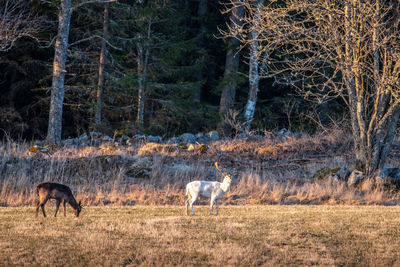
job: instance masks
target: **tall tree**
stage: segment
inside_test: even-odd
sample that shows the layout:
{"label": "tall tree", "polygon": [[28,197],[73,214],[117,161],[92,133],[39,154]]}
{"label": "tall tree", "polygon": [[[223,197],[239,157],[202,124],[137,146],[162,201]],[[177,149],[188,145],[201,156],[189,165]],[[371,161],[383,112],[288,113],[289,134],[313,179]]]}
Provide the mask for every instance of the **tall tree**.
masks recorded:
{"label": "tall tree", "polygon": [[[65,80],[67,55],[69,34],[70,30],[71,15],[74,10],[86,4],[93,3],[100,3],[113,2],[113,0],[108,1],[98,0],[80,2],[73,7],[71,0],[61,0],[58,9],[58,28],[55,45],[55,52],[53,64],[53,76],[51,90],[51,97],[48,128],[46,141],[50,143],[57,144],[61,143],[62,125],[62,119],[64,96],[64,84]],[[48,3],[48,1],[41,0],[44,2]]]}
{"label": "tall tree", "polygon": [[[199,63],[200,67],[197,73],[197,77],[198,81],[202,81],[204,78],[204,66],[206,58],[206,52],[204,46],[205,42],[206,28],[205,21],[206,23],[206,17],[208,5],[208,0],[199,0],[199,3],[197,13],[197,18],[198,16],[200,26],[199,29],[198,41],[197,44],[200,50],[200,56],[198,60],[198,65]],[[200,101],[201,95],[201,87],[196,91],[194,96],[195,100]]]}
{"label": "tall tree", "polygon": [[250,5],[254,12],[253,23],[253,27],[250,32],[249,61],[249,92],[244,114],[246,124],[245,125],[245,130],[250,130],[252,121],[254,116],[257,99],[257,96],[259,89],[260,74],[259,71],[264,71],[259,69],[259,54],[260,56],[259,38],[261,13],[263,8],[264,0],[257,0],[254,4]]}
{"label": "tall tree", "polygon": [[57,144],[61,142],[62,124],[62,118],[64,95],[64,82],[66,71],[65,69],[67,57],[68,42],[72,7],[71,0],[61,0],[58,16],[58,32],[55,44],[55,52],[53,64],[53,73],[51,97],[49,116],[48,132],[47,133],[46,141],[50,143]]}
{"label": "tall tree", "polygon": [[[223,119],[229,110],[233,107],[235,100],[237,81],[236,76],[238,71],[240,55],[240,51],[238,50],[240,43],[238,39],[239,32],[237,32],[236,38],[232,37],[228,37],[228,48],[226,54],[225,68],[224,72],[223,85],[221,95],[219,108],[219,112],[221,119],[219,126],[220,130],[224,130]],[[230,28],[233,31],[242,27],[243,23],[242,21],[244,13],[244,4],[240,3],[235,3],[235,5],[229,8],[224,12],[230,11]]]}
{"label": "tall tree", "polygon": [[[264,7],[258,22],[259,40],[268,42],[272,39],[279,41],[280,47],[274,51],[274,56],[263,62],[269,65],[270,71],[281,77],[281,81],[294,85],[308,97],[316,96],[321,101],[340,95],[347,105],[354,138],[354,151],[358,167],[362,168],[367,176],[371,176],[379,169],[383,169],[395,134],[400,114],[400,54],[399,9],[397,1],[365,0],[318,0],[314,1],[300,0],[289,0],[282,3],[272,2]],[[264,44],[263,49],[268,49]]]}
{"label": "tall tree", "polygon": [[256,103],[258,98],[259,85],[260,79],[272,77],[267,68],[269,66],[266,63],[271,54],[271,52],[277,44],[272,40],[260,39],[260,34],[262,27],[262,19],[265,0],[248,1],[238,0],[230,0],[230,6],[239,6],[243,5],[245,14],[242,19],[230,25],[227,32],[222,32],[225,37],[234,38],[240,41],[242,50],[245,46],[248,50],[248,63],[249,67],[248,76],[249,87],[247,101],[244,110],[244,120],[245,118],[244,130],[250,130],[256,107]]}
{"label": "tall tree", "polygon": [[104,7],[103,31],[103,38],[101,42],[101,49],[100,54],[98,74],[97,93],[97,106],[96,111],[95,122],[96,124],[100,124],[102,120],[102,110],[103,100],[104,82],[104,78],[105,74],[104,71],[106,60],[106,53],[107,45],[106,38],[108,37],[109,17],[109,10],[110,6],[107,2]]}
{"label": "tall tree", "polygon": [[150,52],[149,43],[151,35],[151,29],[152,21],[150,18],[148,22],[147,33],[147,38],[142,38],[141,33],[138,33],[138,40],[136,45],[137,47],[137,62],[138,88],[138,102],[137,115],[136,122],[140,125],[142,125],[144,121],[144,111],[146,83],[147,71],[149,59],[149,50]]}

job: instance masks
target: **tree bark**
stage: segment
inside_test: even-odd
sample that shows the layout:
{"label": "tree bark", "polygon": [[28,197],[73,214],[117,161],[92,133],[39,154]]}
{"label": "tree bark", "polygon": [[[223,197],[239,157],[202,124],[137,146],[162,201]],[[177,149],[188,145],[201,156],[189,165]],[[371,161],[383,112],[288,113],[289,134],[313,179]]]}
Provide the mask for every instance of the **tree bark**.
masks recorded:
{"label": "tree bark", "polygon": [[102,120],[102,109],[104,85],[104,71],[106,60],[106,48],[107,46],[105,38],[106,39],[108,35],[109,13],[109,3],[106,3],[105,6],[104,10],[103,31],[103,37],[100,55],[99,67],[98,74],[97,95],[97,110],[95,118],[95,122],[96,124],[100,124]]}
{"label": "tree bark", "polygon": [[[196,77],[198,81],[202,81],[204,78],[203,68],[205,63],[205,59],[206,57],[204,51],[205,35],[206,31],[205,24],[205,16],[207,12],[207,10],[208,0],[199,0],[199,3],[197,15],[199,19],[200,23],[200,31],[199,35],[198,42],[197,44],[200,50],[200,56],[198,60],[198,62],[200,66],[199,70],[197,73]],[[196,101],[200,101],[201,97],[202,88],[200,86],[199,88],[195,93],[194,98]]]}
{"label": "tree bark", "polygon": [[62,124],[62,118],[64,95],[64,83],[66,71],[65,69],[67,57],[68,42],[70,26],[71,12],[71,0],[61,0],[61,4],[58,17],[59,24],[58,25],[58,34],[55,45],[55,52],[53,64],[53,75],[51,91],[51,97],[48,128],[46,141],[53,144],[58,144],[61,142]]}
{"label": "tree bark", "polygon": [[260,74],[259,73],[259,64],[258,60],[259,50],[258,38],[260,30],[260,18],[264,0],[258,0],[255,7],[254,23],[254,28],[250,34],[250,47],[249,70],[249,93],[244,115],[245,119],[245,130],[250,130],[252,121],[254,116],[257,98],[259,87]]}
{"label": "tree bark", "polygon": [[137,44],[138,59],[137,60],[138,64],[137,69],[138,67],[138,86],[139,84],[138,93],[138,101],[137,116],[136,120],[137,124],[142,125],[144,121],[144,113],[145,95],[145,91],[147,74],[147,70],[149,59],[149,42],[151,35],[151,30],[152,22],[150,19],[148,26],[147,37],[147,41],[141,43],[140,40]]}
{"label": "tree bark", "polygon": [[[233,106],[235,101],[236,89],[237,85],[235,79],[232,77],[238,70],[240,56],[240,52],[237,49],[240,43],[238,39],[233,37],[228,37],[228,49],[226,54],[226,58],[224,74],[224,79],[227,81],[222,89],[220,103],[219,112],[221,119],[218,128],[224,132],[223,117]],[[244,13],[244,5],[240,5],[232,8],[232,12],[230,18],[230,27],[231,29],[236,27],[240,28],[243,24],[242,20]]]}
{"label": "tree bark", "polygon": [[137,64],[138,62],[137,70],[138,68],[138,97],[137,116],[136,121],[139,125],[143,124],[144,118],[144,105],[145,97],[144,78],[145,80],[144,73],[144,50],[142,45],[138,43],[137,47],[138,55]]}

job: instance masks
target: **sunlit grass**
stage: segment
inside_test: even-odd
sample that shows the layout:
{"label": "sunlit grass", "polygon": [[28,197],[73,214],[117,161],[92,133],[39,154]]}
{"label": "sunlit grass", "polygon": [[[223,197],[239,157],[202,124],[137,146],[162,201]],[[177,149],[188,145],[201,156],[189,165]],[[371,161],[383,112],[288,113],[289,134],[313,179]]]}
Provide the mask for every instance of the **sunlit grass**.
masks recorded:
{"label": "sunlit grass", "polygon": [[150,266],[173,265],[250,266],[254,265],[277,266],[299,265],[304,266],[314,265],[325,266],[394,266],[400,264],[400,211],[400,207],[364,206],[221,206],[221,216],[207,216],[208,206],[196,206],[196,216],[185,216],[183,207],[136,206],[130,207],[113,206],[103,207],[85,207],[79,219],[73,216],[71,209],[67,210],[67,217],[60,216],[56,218],[49,216],[55,213],[51,205],[47,209],[49,217],[34,217],[34,207],[10,208],[0,208],[0,265],[6,266],[15,265],[94,266],[116,266],[137,265]]}
{"label": "sunlit grass", "polygon": [[[66,184],[70,187],[78,199],[85,205],[183,205],[185,194],[185,185],[192,180],[220,180],[221,176],[213,165],[217,160],[223,171],[230,173],[233,179],[231,189],[222,200],[225,204],[235,205],[256,204],[323,204],[396,205],[400,204],[400,193],[395,190],[388,190],[372,181],[366,181],[357,187],[347,186],[346,182],[324,177],[315,178],[314,174],[321,169],[354,168],[354,158],[351,154],[352,140],[350,134],[334,129],[323,134],[310,135],[300,134],[285,138],[276,137],[224,140],[206,144],[207,150],[189,150],[177,145],[139,142],[129,146],[110,145],[97,147],[59,147],[49,153],[26,153],[33,144],[12,142],[0,142],[0,206],[15,206],[34,205],[37,200],[35,186],[42,182],[48,181]],[[388,162],[394,167],[398,165],[397,154],[392,152]]]}

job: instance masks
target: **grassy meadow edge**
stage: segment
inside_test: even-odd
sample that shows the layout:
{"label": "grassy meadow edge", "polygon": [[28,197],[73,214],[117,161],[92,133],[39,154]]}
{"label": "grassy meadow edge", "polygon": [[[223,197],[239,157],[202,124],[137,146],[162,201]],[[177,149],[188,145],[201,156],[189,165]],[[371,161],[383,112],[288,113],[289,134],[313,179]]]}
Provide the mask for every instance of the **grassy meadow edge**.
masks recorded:
{"label": "grassy meadow edge", "polygon": [[[268,205],[222,206],[220,216],[207,216],[208,208],[204,206],[196,207],[197,216],[185,216],[183,206],[88,206],[79,218],[75,218],[70,209],[66,216],[50,217],[35,217],[33,207],[0,207],[0,248],[2,252],[0,256],[0,266],[20,265],[63,266],[181,266],[260,266],[308,266],[312,265],[327,266],[391,266],[400,264],[400,255],[398,248],[400,241],[400,207],[329,205]],[[49,214],[54,212],[54,207],[48,207]]]}
{"label": "grassy meadow edge", "polygon": [[[323,168],[334,168],[347,167],[351,169],[354,164],[351,149],[352,145],[351,136],[339,130],[333,130],[327,133],[312,136],[304,134],[283,139],[279,138],[270,138],[250,140],[238,139],[214,142],[208,145],[206,151],[193,151],[183,150],[171,145],[151,143],[138,143],[130,146],[76,147],[59,147],[50,154],[28,152],[33,143],[0,142],[0,206],[17,206],[34,205],[37,200],[35,185],[45,181],[52,181],[66,184],[71,187],[78,200],[82,200],[83,205],[183,205],[185,196],[184,189],[187,183],[194,180],[220,180],[221,178],[213,163],[217,160],[221,168],[232,175],[233,181],[231,189],[222,199],[222,203],[231,205],[258,204],[323,204],[398,205],[400,198],[399,192],[386,190],[367,180],[356,188],[350,187],[345,183],[328,178],[315,178],[314,173]],[[388,165],[397,166],[399,152],[395,148],[388,160]]]}

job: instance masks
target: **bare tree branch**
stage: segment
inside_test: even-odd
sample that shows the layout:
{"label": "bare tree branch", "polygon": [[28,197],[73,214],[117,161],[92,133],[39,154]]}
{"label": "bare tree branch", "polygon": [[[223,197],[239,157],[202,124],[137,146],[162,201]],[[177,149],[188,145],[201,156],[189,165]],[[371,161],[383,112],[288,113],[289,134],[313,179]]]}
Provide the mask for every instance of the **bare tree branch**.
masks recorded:
{"label": "bare tree branch", "polygon": [[98,38],[106,42],[108,46],[109,46],[116,50],[122,51],[123,49],[119,47],[117,47],[112,44],[102,36],[98,35],[94,35],[89,37],[88,37],[77,41],[73,43],[69,44],[69,47],[79,44],[83,42],[89,41],[94,39],[97,38]]}
{"label": "bare tree branch", "polygon": [[41,18],[29,10],[29,6],[25,1],[21,0],[0,0],[0,51],[4,52],[10,50],[14,45],[17,40],[23,37],[28,37],[38,41],[37,35],[42,29],[42,22]]}
{"label": "bare tree branch", "polygon": [[71,8],[71,12],[73,12],[77,9],[85,5],[95,3],[108,3],[117,2],[117,0],[92,0],[83,2],[77,4]]}
{"label": "bare tree branch", "polygon": [[[262,66],[266,66],[265,75],[275,76],[275,79],[294,86],[308,98],[312,97],[320,101],[339,96],[347,102],[355,144],[355,152],[357,161],[364,169],[367,175],[372,175],[376,169],[384,167],[388,149],[394,137],[393,125],[398,123],[400,112],[400,36],[398,15],[400,11],[397,1],[367,0],[289,0],[285,1],[268,1],[261,10],[250,3],[255,1],[246,1],[246,15],[242,27],[230,27],[225,36],[238,38],[244,47],[253,45],[257,35],[259,51],[258,58]],[[231,0],[231,6],[241,4],[241,0]],[[253,15],[260,12],[258,19]]]}

